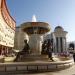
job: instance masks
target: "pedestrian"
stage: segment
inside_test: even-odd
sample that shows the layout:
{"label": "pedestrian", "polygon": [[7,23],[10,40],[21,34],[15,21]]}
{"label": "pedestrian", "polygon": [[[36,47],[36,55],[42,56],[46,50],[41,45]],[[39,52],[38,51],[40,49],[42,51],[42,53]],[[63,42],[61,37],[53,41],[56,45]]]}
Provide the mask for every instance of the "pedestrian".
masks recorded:
{"label": "pedestrian", "polygon": [[75,63],[75,53],[73,53],[73,58]]}
{"label": "pedestrian", "polygon": [[50,59],[50,60],[54,61],[52,56],[52,52],[51,48],[48,48],[48,56]]}

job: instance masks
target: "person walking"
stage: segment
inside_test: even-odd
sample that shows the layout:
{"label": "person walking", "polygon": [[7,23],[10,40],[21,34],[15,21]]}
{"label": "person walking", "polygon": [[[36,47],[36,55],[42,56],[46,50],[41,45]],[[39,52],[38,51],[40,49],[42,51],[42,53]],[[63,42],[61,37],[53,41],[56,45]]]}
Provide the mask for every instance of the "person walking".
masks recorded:
{"label": "person walking", "polygon": [[75,63],[75,53],[73,53],[73,58]]}

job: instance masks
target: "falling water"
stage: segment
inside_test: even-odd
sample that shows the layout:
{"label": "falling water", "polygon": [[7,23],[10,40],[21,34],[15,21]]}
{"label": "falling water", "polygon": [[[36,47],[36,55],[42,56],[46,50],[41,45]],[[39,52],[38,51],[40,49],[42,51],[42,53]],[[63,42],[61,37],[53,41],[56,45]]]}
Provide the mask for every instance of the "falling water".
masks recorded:
{"label": "falling water", "polygon": [[34,14],[32,17],[32,22],[36,22],[36,16]]}

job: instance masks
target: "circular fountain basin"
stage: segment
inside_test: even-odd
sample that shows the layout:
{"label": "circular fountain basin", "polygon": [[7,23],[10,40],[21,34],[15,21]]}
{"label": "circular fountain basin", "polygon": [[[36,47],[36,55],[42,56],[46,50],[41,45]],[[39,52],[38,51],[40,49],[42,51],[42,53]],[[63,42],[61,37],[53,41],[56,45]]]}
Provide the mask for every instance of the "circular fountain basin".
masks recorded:
{"label": "circular fountain basin", "polygon": [[10,73],[14,74],[12,73],[18,73],[18,74],[22,73],[20,74],[25,73],[23,74],[28,73],[32,73],[36,72],[34,73],[38,72],[37,73],[42,72],[46,72],[50,71],[48,72],[53,71],[57,71],[65,69],[71,67],[74,63],[73,59],[69,59],[71,60],[61,61],[56,62],[42,61],[41,60],[39,61],[40,60],[28,62],[13,62],[9,63],[11,62],[7,63],[0,63],[0,74],[1,72],[6,74]]}
{"label": "circular fountain basin", "polygon": [[27,23],[23,23],[21,26],[22,30],[28,34],[34,34],[35,31],[37,31],[37,34],[44,34],[50,31],[51,28],[50,27],[48,23],[42,22],[25,22]]}

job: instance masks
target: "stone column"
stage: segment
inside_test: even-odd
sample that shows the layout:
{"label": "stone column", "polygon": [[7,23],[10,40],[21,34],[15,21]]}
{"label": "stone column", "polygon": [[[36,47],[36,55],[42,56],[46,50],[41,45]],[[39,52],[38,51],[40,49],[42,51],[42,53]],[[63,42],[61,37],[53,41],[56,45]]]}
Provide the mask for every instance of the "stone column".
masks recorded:
{"label": "stone column", "polygon": [[42,42],[42,37],[41,36],[37,34],[34,34],[30,36],[29,39],[29,44],[31,52],[31,54],[36,55],[40,55],[41,53],[41,48],[42,44],[41,40]]}
{"label": "stone column", "polygon": [[58,52],[61,52],[60,49],[61,51],[60,46],[60,37],[58,37]]}
{"label": "stone column", "polygon": [[62,51],[63,53],[64,49],[64,38],[62,36],[62,49],[63,47]]}
{"label": "stone column", "polygon": [[58,37],[56,37],[56,42],[55,46],[56,50],[56,53],[58,53]]}
{"label": "stone column", "polygon": [[66,51],[66,37],[64,37],[64,51]]}
{"label": "stone column", "polygon": [[61,37],[62,39],[62,44],[61,42],[62,46],[62,49],[61,49],[63,53],[64,49],[64,44],[63,37]]}

